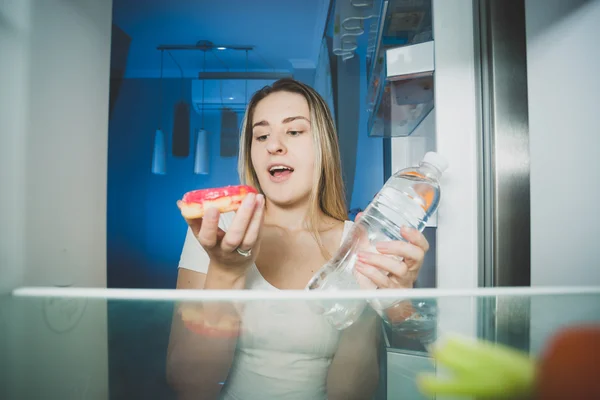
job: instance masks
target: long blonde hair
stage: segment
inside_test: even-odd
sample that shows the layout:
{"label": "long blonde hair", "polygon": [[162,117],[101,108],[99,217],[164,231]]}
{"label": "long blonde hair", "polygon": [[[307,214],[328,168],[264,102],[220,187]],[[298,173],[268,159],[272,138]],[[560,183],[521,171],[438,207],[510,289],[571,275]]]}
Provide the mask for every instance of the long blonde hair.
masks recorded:
{"label": "long blonde hair", "polygon": [[311,87],[293,79],[286,78],[276,81],[270,86],[266,86],[254,94],[248,104],[243,122],[239,148],[238,169],[240,182],[254,187],[263,194],[251,158],[253,114],[258,103],[270,94],[283,91],[302,95],[308,103],[315,150],[315,162],[313,176],[313,188],[310,195],[307,227],[316,241],[325,259],[332,257],[322,244],[318,226],[318,209],[326,215],[340,221],[345,221],[347,217],[344,186],[342,178],[341,163],[337,133],[330,110],[323,98]]}

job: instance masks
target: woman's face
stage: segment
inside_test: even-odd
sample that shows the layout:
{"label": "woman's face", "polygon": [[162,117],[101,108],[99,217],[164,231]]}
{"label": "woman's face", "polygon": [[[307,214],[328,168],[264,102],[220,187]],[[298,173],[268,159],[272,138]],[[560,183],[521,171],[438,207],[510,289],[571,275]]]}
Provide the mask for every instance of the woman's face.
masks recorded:
{"label": "woman's face", "polygon": [[269,95],[259,102],[255,108],[253,118],[251,153],[251,160],[261,187],[267,199],[271,202],[280,206],[291,206],[307,200],[311,193],[313,181],[313,170],[315,158],[309,106],[305,98],[299,94],[287,92],[277,92]]}

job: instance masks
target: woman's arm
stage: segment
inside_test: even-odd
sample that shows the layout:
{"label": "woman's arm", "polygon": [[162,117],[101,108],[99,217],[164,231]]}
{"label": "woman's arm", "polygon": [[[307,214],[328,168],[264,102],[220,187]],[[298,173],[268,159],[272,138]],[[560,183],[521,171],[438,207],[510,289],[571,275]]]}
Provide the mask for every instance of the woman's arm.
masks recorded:
{"label": "woman's arm", "polygon": [[367,307],[358,321],[343,331],[338,348],[329,369],[327,384],[328,400],[334,400],[371,399],[375,394],[379,381],[379,371],[378,348],[381,332],[381,319],[371,308]]}
{"label": "woman's arm", "polygon": [[176,289],[204,289],[204,287],[207,275],[203,273],[188,269],[183,268],[179,268],[177,278]]}
{"label": "woman's arm", "polygon": [[[198,302],[190,301],[175,305],[167,356],[167,380],[181,398],[216,398],[228,375],[234,356],[241,324],[240,315],[235,304],[231,302]],[[261,195],[248,194],[225,232],[221,216],[216,209],[207,209],[202,219],[186,220],[189,226],[180,260],[177,284],[177,289],[207,290],[211,289],[238,290],[244,289],[246,272],[254,260],[258,251],[258,238],[263,219],[264,199]],[[252,256],[246,257],[235,249],[252,250]]]}
{"label": "woman's arm", "polygon": [[[239,319],[237,311],[232,303],[212,303],[207,307],[207,303],[189,302],[184,302],[175,305],[167,356],[167,380],[180,399],[192,398],[197,399],[213,399],[217,398],[231,366],[237,343],[237,333],[239,329]],[[211,282],[205,274],[179,267],[177,283],[177,289],[208,289]],[[227,277],[216,277],[211,281],[220,285],[228,283]]]}

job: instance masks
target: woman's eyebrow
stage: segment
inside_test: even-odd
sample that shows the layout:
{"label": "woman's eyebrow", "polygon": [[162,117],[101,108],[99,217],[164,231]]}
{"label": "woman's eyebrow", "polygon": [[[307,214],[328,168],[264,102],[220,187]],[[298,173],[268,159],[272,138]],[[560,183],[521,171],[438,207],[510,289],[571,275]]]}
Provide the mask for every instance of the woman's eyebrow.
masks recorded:
{"label": "woman's eyebrow", "polygon": [[291,122],[295,120],[301,119],[307,121],[310,125],[310,120],[303,116],[294,116],[292,117],[288,117],[282,120],[282,123],[287,123]]}
{"label": "woman's eyebrow", "polygon": [[[291,122],[295,120],[301,119],[307,121],[310,125],[310,120],[307,118],[303,116],[293,116],[291,117],[283,118],[282,123],[287,123]],[[258,126],[267,126],[271,125],[266,120],[262,120],[253,124],[252,127],[254,128]]]}
{"label": "woman's eyebrow", "polygon": [[252,125],[252,128],[254,128],[258,126],[269,126],[269,124],[266,120],[262,120],[262,121],[257,122]]}

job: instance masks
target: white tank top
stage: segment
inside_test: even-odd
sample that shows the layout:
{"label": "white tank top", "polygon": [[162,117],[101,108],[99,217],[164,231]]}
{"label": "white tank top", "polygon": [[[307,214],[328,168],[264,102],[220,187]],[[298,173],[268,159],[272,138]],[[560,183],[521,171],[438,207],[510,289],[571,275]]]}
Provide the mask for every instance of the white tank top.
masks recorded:
{"label": "white tank top", "polygon": [[[228,378],[221,393],[221,399],[231,400],[278,399],[305,400],[326,399],[326,381],[328,369],[338,345],[340,332],[333,328],[321,317],[313,313],[307,304],[300,301],[270,302],[264,301],[252,301],[245,305],[242,317],[243,331],[239,338],[236,352]],[[179,267],[206,273],[208,268],[208,257],[189,229],[180,261]],[[264,279],[254,264],[249,270],[246,280],[246,289],[255,290],[278,290]],[[220,227],[226,231],[233,217],[233,212],[221,216]],[[353,223],[346,220],[342,237],[343,241]]]}

